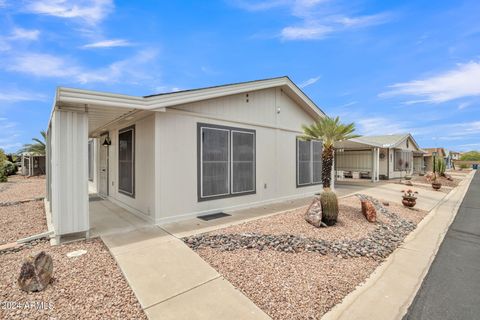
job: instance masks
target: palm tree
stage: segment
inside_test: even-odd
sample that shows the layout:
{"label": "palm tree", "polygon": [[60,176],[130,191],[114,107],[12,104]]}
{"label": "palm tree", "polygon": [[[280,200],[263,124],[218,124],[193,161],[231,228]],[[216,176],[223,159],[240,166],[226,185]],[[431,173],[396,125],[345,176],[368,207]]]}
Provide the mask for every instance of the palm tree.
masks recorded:
{"label": "palm tree", "polygon": [[19,149],[19,153],[28,153],[36,155],[45,155],[46,153],[46,145],[47,135],[45,131],[40,132],[43,138],[43,141],[37,138],[36,138],[31,139],[36,142],[35,143],[27,144],[26,143],[20,151]]}
{"label": "palm tree", "polygon": [[332,118],[328,117],[320,118],[313,124],[309,126],[303,125],[302,128],[304,132],[302,139],[307,140],[322,140],[323,144],[322,161],[322,182],[324,188],[329,188],[331,183],[331,173],[334,155],[334,146],[335,142],[359,137],[359,135],[353,134],[355,127],[354,123],[346,124],[341,124],[339,117]]}

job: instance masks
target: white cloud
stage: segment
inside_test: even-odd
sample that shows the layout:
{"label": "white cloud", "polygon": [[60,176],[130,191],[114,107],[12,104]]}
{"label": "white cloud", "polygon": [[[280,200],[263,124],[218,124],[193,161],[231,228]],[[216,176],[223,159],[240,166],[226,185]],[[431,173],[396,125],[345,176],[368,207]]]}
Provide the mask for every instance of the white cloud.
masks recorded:
{"label": "white cloud", "polygon": [[236,0],[231,2],[238,7],[245,10],[250,11],[260,11],[267,10],[275,8],[286,5],[292,1],[286,0],[276,0],[258,1],[240,0]]}
{"label": "white cloud", "polygon": [[368,118],[355,119],[355,123],[357,126],[357,130],[360,134],[365,135],[377,135],[400,134],[407,133],[412,131],[412,129],[400,122],[390,119],[382,117],[368,117]]}
{"label": "white cloud", "polygon": [[334,31],[334,29],[330,27],[326,26],[318,25],[320,26],[291,26],[283,28],[281,32],[281,38],[285,40],[302,40],[321,39],[325,37]]}
{"label": "white cloud", "polygon": [[301,88],[304,88],[311,85],[316,83],[321,78],[320,76],[316,76],[318,77],[311,78],[299,84],[300,89]]}
{"label": "white cloud", "polygon": [[[28,101],[45,101],[46,99],[45,95],[34,93],[16,90],[10,90],[4,92],[0,92],[0,102],[12,103]],[[0,118],[0,120],[1,120],[6,118]]]}
{"label": "white cloud", "polygon": [[87,44],[81,47],[84,48],[102,48],[119,47],[123,47],[132,46],[133,44],[126,40],[122,39],[114,39],[110,40],[105,40],[97,42]]}
{"label": "white cloud", "polygon": [[152,68],[151,63],[157,56],[156,50],[143,50],[132,57],[112,63],[106,67],[93,69],[86,68],[80,65],[74,60],[64,57],[47,54],[40,54],[32,53],[24,54],[13,57],[4,65],[8,71],[19,72],[39,77],[64,78],[76,83],[109,82],[118,82],[135,83],[142,80],[155,78],[155,68]]}
{"label": "white cloud", "polygon": [[0,148],[8,152],[15,152],[22,144],[18,140],[20,136],[20,132],[17,126],[17,123],[10,121],[6,118],[0,118],[0,132],[2,132],[0,139]]}
{"label": "white cloud", "polygon": [[458,110],[462,110],[466,108],[472,104],[468,102],[462,102],[464,103],[460,103],[458,106]]}
{"label": "white cloud", "polygon": [[454,69],[435,76],[429,77],[422,80],[415,80],[407,82],[394,84],[390,86],[391,90],[380,94],[379,96],[386,97],[400,95],[420,97],[418,99],[407,101],[408,104],[427,102],[428,103],[441,103],[461,98],[479,96],[480,92],[480,62],[471,62],[464,64],[460,64]]}
{"label": "white cloud", "polygon": [[32,0],[27,3],[25,8],[27,12],[71,19],[79,19],[91,25],[94,25],[103,20],[113,9],[113,0]]}
{"label": "white cloud", "polygon": [[385,13],[370,15],[354,17],[341,16],[333,20],[338,23],[348,28],[363,27],[371,26],[381,24],[388,22],[390,16]]}
{"label": "white cloud", "polygon": [[12,33],[8,38],[12,40],[37,40],[40,34],[40,30],[29,30],[17,27],[13,29]]}

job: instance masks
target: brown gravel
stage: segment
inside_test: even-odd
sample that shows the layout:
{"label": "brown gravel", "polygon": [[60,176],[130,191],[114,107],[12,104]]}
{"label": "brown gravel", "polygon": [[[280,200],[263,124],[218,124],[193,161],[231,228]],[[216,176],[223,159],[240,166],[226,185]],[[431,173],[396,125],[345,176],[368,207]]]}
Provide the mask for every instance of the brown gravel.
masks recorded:
{"label": "brown gravel", "polygon": [[[442,182],[442,186],[455,187],[457,186],[462,179],[454,178],[453,177],[453,181],[451,181],[444,177],[437,177],[437,182],[438,180],[441,184]],[[412,178],[412,182],[416,182],[428,184],[431,184],[432,181],[428,180],[426,175],[424,176],[413,176]]]}
{"label": "brown gravel", "polygon": [[[224,251],[208,247],[199,249],[197,253],[213,267],[274,319],[318,319],[358,286],[376,269],[381,262],[365,257],[344,259],[331,254],[323,255],[313,252],[288,253],[272,250],[241,249],[233,251]],[[335,226],[317,229],[306,222],[303,217],[306,207],[293,210],[280,214],[252,221],[215,231],[209,234],[233,234],[250,233],[274,235],[286,234],[301,235],[306,237],[329,240],[356,239],[364,237],[375,229],[376,224],[367,222],[361,212],[359,199],[355,196],[339,199],[340,208],[339,221]],[[417,224],[424,218],[427,212],[416,209],[410,209],[399,204],[389,203],[388,210]],[[385,222],[388,218],[379,213],[378,220]]]}
{"label": "brown gravel", "polygon": [[15,241],[19,239],[47,231],[47,225],[43,201],[32,201],[14,205],[4,206],[0,206],[0,244],[2,244]]}
{"label": "brown gravel", "polygon": [[[147,319],[133,293],[108,250],[99,238],[87,241],[77,242],[53,247],[45,243],[11,254],[0,255],[0,303],[13,302],[20,303],[35,302],[39,305],[42,301],[45,305],[51,304],[53,308],[49,310],[37,310],[33,308],[27,308],[5,309],[3,304],[0,309],[0,319],[140,319]],[[33,255],[43,250],[52,256],[54,265],[54,278],[46,290],[36,293],[25,293],[19,289],[16,282],[23,259],[29,254]],[[86,249],[88,254],[75,258],[66,258],[66,253],[80,249]]]}
{"label": "brown gravel", "polygon": [[46,184],[45,180],[45,176],[31,177],[29,178],[19,175],[8,176],[8,182],[4,183],[0,183],[0,203],[7,202],[17,201],[36,198],[45,196]]}
{"label": "brown gravel", "polygon": [[293,254],[267,250],[262,251],[252,250],[241,250],[233,252],[222,251],[206,248],[198,251],[202,258],[208,262],[227,279],[274,319],[320,319],[322,315],[339,302],[350,292],[373,272],[380,262],[366,258],[347,259],[339,258],[330,255],[324,256],[318,254],[305,252]]}

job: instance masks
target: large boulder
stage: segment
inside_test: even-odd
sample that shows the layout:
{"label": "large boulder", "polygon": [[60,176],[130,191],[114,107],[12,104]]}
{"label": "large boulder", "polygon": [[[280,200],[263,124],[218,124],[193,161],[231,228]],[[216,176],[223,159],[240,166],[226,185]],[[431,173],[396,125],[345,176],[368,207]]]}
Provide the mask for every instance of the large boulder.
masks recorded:
{"label": "large boulder", "polygon": [[18,284],[23,291],[30,292],[35,292],[44,290],[50,282],[52,277],[53,271],[53,262],[51,256],[42,251],[34,257],[30,256],[26,259],[22,265],[19,278],[18,279]]}
{"label": "large boulder", "polygon": [[305,214],[305,220],[309,223],[318,228],[323,226],[322,223],[322,209],[321,205],[320,198],[319,196],[315,196],[312,202],[308,208]]}
{"label": "large boulder", "polygon": [[376,215],[376,210],[372,202],[366,199],[361,199],[361,204],[362,212],[366,219],[370,222],[376,222],[377,214]]}

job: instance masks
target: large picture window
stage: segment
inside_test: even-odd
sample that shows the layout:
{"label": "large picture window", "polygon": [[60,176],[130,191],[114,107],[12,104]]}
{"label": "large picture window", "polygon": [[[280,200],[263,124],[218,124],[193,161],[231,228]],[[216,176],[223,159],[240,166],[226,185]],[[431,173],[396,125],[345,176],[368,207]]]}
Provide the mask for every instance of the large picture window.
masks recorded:
{"label": "large picture window", "polygon": [[394,155],[394,171],[409,171],[413,164],[413,151],[395,150]]}
{"label": "large picture window", "polygon": [[251,130],[204,124],[198,124],[198,169],[199,173],[198,178],[199,184],[198,197],[200,201],[253,193],[256,191],[255,184],[255,131]]}
{"label": "large picture window", "polygon": [[297,153],[296,157],[297,161],[297,187],[304,186],[319,184],[322,182],[322,147],[323,149],[322,141],[314,140],[308,141],[302,140],[297,138]]}
{"label": "large picture window", "polygon": [[118,188],[119,192],[130,196],[134,198],[135,190],[135,166],[134,162],[135,154],[135,128],[136,127],[132,126],[119,131],[118,164],[119,171],[118,172]]}
{"label": "large picture window", "polygon": [[93,181],[94,179],[94,145],[93,140],[90,140],[88,143],[88,177],[89,181]]}

